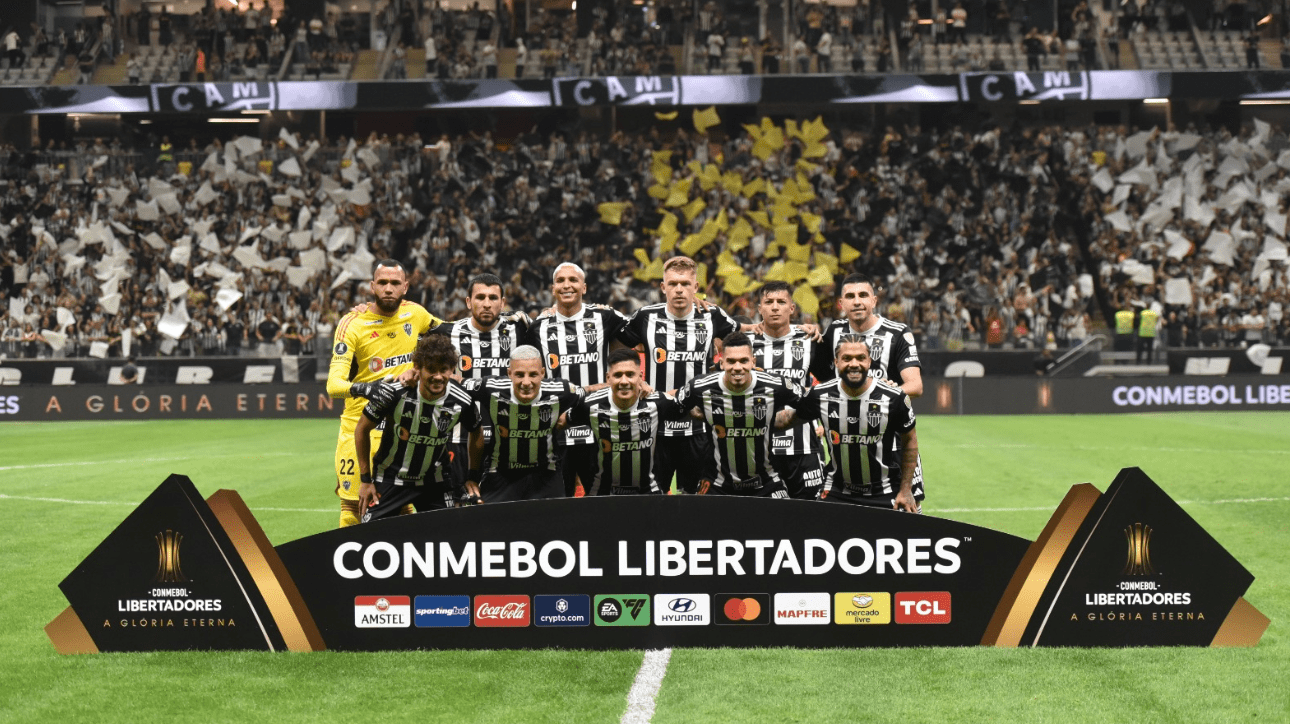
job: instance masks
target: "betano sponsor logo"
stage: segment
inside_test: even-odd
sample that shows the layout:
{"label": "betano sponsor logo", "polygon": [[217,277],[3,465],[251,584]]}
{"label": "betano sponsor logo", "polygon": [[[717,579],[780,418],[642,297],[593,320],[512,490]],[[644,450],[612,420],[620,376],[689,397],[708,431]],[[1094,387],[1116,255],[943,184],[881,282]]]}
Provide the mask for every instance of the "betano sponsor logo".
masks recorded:
{"label": "betano sponsor logo", "polygon": [[411,626],[411,598],[407,596],[357,596],[355,600],[355,626],[359,628],[405,628]]}
{"label": "betano sponsor logo", "polygon": [[825,592],[799,592],[797,593],[777,593],[774,597],[774,622],[779,625],[827,625],[830,621],[830,595]]}
{"label": "betano sponsor logo", "polygon": [[700,626],[710,624],[710,595],[705,593],[684,594],[655,594],[653,603],[654,613],[654,624],[660,626]]}
{"label": "betano sponsor logo", "polygon": [[552,353],[548,354],[548,364],[549,368],[554,369],[567,365],[597,363],[600,359],[600,355],[597,351],[592,353],[584,353],[558,354]]}

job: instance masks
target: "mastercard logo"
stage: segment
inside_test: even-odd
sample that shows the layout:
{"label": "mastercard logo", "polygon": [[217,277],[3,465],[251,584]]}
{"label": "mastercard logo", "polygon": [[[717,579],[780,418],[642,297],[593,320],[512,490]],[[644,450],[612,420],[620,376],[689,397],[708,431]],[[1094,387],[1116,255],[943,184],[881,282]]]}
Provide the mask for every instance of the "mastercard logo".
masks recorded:
{"label": "mastercard logo", "polygon": [[754,598],[731,598],[724,604],[723,613],[729,621],[753,621],[760,616],[762,609],[761,603]]}

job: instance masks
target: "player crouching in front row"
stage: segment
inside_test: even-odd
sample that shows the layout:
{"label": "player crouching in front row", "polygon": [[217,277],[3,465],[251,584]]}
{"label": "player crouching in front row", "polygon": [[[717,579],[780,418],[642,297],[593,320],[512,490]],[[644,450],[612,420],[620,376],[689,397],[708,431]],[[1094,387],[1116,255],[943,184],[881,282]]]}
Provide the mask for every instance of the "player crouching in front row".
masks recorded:
{"label": "player crouching in front row", "polygon": [[[458,367],[459,355],[446,336],[423,336],[412,353],[412,363],[419,376],[417,384],[405,387],[399,382],[379,383],[390,388],[389,394],[375,395],[364,409],[355,429],[355,443],[361,483],[359,501],[363,522],[400,514],[409,502],[420,512],[452,507],[456,488],[464,477],[463,446],[451,444],[453,429],[460,422],[465,431],[474,431],[480,427],[479,414],[470,393],[452,378]],[[378,450],[372,455],[368,434],[383,422],[385,431]],[[478,469],[482,458],[482,450],[470,450],[471,468]]]}

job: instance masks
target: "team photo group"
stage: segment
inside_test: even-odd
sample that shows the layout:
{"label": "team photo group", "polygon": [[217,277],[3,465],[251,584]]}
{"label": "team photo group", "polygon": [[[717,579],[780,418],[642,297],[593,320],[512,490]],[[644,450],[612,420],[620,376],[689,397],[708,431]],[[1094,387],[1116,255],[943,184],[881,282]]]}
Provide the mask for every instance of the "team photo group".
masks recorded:
{"label": "team photo group", "polygon": [[397,260],[379,261],[371,279],[372,302],[352,310],[336,326],[326,390],[344,403],[335,459],[341,527],[391,516],[464,505],[596,495],[713,494],[821,500],[920,512],[924,495],[912,400],[924,391],[917,349],[911,329],[876,313],[880,289],[864,274],[851,274],[842,281],[837,320],[824,328],[798,323],[790,285],[771,281],[757,290],[757,320],[738,319],[697,296],[697,263],[684,255],[667,260],[660,289],[665,302],[644,306],[630,316],[586,299],[586,271],[570,261],[556,266],[550,283],[554,304],[535,318],[508,310],[502,280],[483,273],[468,281],[468,317],[449,323],[408,299],[409,274]]}

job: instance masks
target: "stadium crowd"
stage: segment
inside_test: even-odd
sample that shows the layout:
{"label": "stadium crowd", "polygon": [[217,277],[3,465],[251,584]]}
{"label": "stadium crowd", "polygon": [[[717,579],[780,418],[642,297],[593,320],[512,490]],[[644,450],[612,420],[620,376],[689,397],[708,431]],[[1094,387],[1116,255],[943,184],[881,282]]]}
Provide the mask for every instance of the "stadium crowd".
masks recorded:
{"label": "stadium crowd", "polygon": [[102,142],[41,154],[4,149],[0,270],[0,342],[7,357],[123,356],[171,355],[326,354],[337,317],[363,298],[375,258],[405,259],[412,271],[411,297],[447,320],[465,315],[466,279],[483,271],[500,275],[511,307],[533,312],[551,305],[550,274],[559,262],[572,259],[588,270],[588,298],[628,311],[657,300],[662,259],[685,252],[703,264],[699,281],[707,295],[735,315],[754,316],[750,294],[763,279],[788,280],[804,321],[825,321],[835,314],[834,279],[860,269],[883,282],[882,314],[910,324],[923,348],[1067,346],[1081,341],[1124,305],[1157,306],[1167,344],[1216,346],[1288,341],[1285,191],[1290,185],[1290,139],[1278,128],[1130,132],[1125,128],[827,129],[807,122],[782,132],[768,121],[725,139],[664,123],[643,134],[523,136],[502,144],[487,133],[428,141],[415,135],[328,142],[282,134],[269,143],[247,137],[156,157]]}

